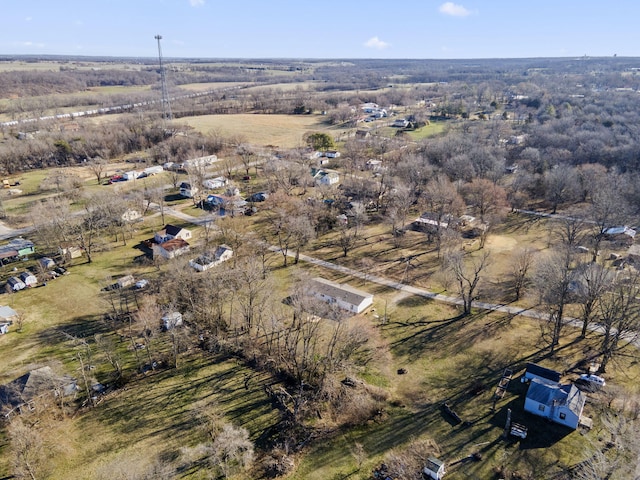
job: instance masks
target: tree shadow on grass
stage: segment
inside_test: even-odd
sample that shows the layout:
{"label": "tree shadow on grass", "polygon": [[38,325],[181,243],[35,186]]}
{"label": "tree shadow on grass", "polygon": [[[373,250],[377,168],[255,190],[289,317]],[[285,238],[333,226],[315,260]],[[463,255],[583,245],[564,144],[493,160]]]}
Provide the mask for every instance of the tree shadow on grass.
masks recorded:
{"label": "tree shadow on grass", "polygon": [[92,339],[97,334],[104,334],[111,333],[110,329],[102,320],[102,315],[92,315],[76,317],[71,321],[39,332],[37,336],[37,343],[41,345],[51,347],[60,346],[68,342],[73,342],[73,338],[81,340]]}
{"label": "tree shadow on grass", "polygon": [[[394,336],[400,334],[400,338],[392,342],[390,346],[392,353],[396,356],[408,356],[411,360],[419,357],[425,350],[437,348],[441,350],[449,347],[456,331],[460,330],[470,322],[474,320],[472,315],[457,315],[457,316],[445,319],[435,320],[426,320],[424,318],[410,324],[395,322],[387,324],[386,329],[396,331]],[[405,331],[398,332],[399,328]]]}

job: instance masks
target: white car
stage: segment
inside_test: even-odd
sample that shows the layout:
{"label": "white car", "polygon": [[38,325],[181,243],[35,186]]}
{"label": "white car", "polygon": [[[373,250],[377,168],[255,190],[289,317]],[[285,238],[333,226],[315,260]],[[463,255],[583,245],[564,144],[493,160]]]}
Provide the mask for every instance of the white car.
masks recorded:
{"label": "white car", "polygon": [[597,375],[589,374],[583,374],[581,375],[580,376],[580,380],[584,382],[588,382],[598,386],[603,387],[606,385],[605,379]]}

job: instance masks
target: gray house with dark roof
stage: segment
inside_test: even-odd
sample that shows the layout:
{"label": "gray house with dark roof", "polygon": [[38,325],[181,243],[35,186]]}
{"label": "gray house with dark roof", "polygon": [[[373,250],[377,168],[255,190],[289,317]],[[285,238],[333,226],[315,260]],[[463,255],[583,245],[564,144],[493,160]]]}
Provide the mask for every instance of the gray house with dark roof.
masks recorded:
{"label": "gray house with dark roof", "polygon": [[534,377],[531,381],[525,400],[524,410],[528,412],[548,419],[556,423],[576,429],[581,422],[582,413],[585,403],[586,397],[574,384],[556,384],[542,381]]}
{"label": "gray house with dark roof", "polygon": [[360,313],[373,303],[373,295],[357,289],[345,284],[341,284],[318,277],[316,277],[311,280],[310,290],[316,297],[330,304],[334,304],[343,309],[355,313]]}

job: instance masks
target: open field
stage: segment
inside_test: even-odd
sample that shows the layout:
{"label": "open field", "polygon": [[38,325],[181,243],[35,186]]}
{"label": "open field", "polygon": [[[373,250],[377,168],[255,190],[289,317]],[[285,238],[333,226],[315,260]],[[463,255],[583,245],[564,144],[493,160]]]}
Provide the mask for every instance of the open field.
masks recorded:
{"label": "open field", "polygon": [[189,125],[204,134],[214,131],[228,137],[245,137],[249,143],[259,145],[271,145],[281,148],[293,148],[305,145],[303,138],[306,133],[317,132],[338,133],[337,128],[324,124],[324,117],[317,115],[301,115],[297,116],[283,115],[265,115],[239,114],[237,115],[211,115],[181,118],[180,121]]}

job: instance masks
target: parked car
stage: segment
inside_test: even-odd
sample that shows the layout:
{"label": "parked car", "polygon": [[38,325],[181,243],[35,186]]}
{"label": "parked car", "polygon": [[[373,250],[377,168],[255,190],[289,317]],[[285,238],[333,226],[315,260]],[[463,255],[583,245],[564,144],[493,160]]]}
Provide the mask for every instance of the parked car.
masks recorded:
{"label": "parked car", "polygon": [[606,383],[604,378],[597,375],[591,374],[583,374],[581,375],[580,376],[580,381],[589,383],[596,386],[603,387],[607,384]]}

